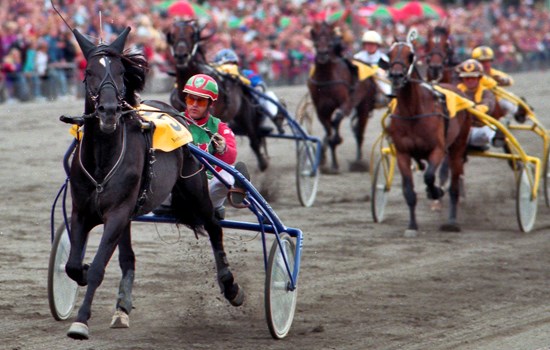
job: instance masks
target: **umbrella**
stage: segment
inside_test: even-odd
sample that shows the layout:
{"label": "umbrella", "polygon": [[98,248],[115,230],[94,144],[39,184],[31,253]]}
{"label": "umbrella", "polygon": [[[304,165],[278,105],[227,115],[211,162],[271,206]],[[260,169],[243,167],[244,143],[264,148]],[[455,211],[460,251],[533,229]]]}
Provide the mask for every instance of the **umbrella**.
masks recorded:
{"label": "umbrella", "polygon": [[447,16],[447,15],[444,9],[436,5],[426,3],[418,1],[402,1],[394,5],[395,8],[400,10],[402,15],[406,18],[413,17],[413,16],[417,17],[439,19]]}
{"label": "umbrella", "polygon": [[402,19],[402,12],[393,7],[384,5],[372,5],[370,6],[366,6],[358,10],[358,14],[365,17],[376,20],[383,20],[390,21],[388,20],[398,21]]}
{"label": "umbrella", "polygon": [[[179,0],[181,1],[174,1],[165,8],[169,16],[173,17],[192,18],[206,18],[210,19],[211,16],[205,8],[195,3]],[[160,5],[168,3],[171,0],[158,4]]]}

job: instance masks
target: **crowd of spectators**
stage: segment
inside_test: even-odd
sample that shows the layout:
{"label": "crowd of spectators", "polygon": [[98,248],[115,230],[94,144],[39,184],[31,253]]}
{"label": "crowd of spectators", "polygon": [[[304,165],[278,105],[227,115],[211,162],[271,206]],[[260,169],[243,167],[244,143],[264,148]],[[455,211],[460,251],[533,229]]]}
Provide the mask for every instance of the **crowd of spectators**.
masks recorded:
{"label": "crowd of spectators", "polygon": [[[308,28],[312,22],[325,19],[343,9],[347,9],[350,16],[339,20],[339,25],[351,33],[354,39],[349,50],[357,52],[361,34],[368,29],[376,30],[383,36],[387,49],[395,36],[404,34],[413,25],[419,30],[421,43],[429,27],[433,27],[439,20],[416,17],[397,22],[391,20],[362,17],[360,9],[379,2],[340,0],[220,0],[216,1],[197,1],[209,14],[199,16],[199,21],[208,26],[216,28],[216,33],[207,44],[207,58],[211,59],[219,49],[231,47],[240,55],[242,67],[257,71],[271,84],[303,84],[313,61],[314,51]],[[16,100],[74,98],[81,81],[85,62],[71,32],[52,7],[50,0],[45,0],[37,6],[36,2],[15,0],[3,0],[0,12],[0,102],[12,103]],[[496,60],[495,65],[507,71],[530,69],[544,69],[550,67],[550,12],[525,1],[518,6],[504,6],[500,0],[487,2],[471,2],[465,6],[450,6],[446,9],[458,60],[465,59],[474,47],[482,44],[491,46],[495,50]],[[130,44],[142,50],[153,67],[152,74],[161,74],[169,69],[169,52],[164,35],[176,18],[167,13],[165,0],[55,0],[56,6],[70,25],[93,38],[109,42],[127,26],[131,26]]]}

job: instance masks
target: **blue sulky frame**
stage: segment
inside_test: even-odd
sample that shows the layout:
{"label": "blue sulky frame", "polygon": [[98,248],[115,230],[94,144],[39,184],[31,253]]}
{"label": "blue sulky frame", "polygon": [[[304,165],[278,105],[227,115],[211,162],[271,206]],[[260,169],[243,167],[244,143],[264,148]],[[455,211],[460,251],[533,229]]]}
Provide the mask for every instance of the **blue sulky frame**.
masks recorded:
{"label": "blue sulky frame", "polygon": [[[271,207],[249,181],[239,172],[231,166],[192,144],[187,145],[197,159],[229,188],[229,184],[214,171],[214,166],[218,166],[230,173],[244,184],[246,191],[244,203],[258,219],[258,223],[227,220],[220,220],[221,227],[251,231],[260,232],[264,257],[264,267],[266,271],[266,294],[265,298],[266,317],[271,335],[276,339],[285,338],[290,328],[294,314],[297,294],[297,283],[301,259],[301,252],[303,244],[303,236],[300,229],[287,227],[283,224]],[[70,245],[68,241],[68,235],[70,231],[69,218],[66,206],[70,169],[69,160],[76,147],[77,142],[75,139],[64,156],[63,164],[67,177],[57,194],[54,200],[51,211],[51,237],[52,247],[48,272],[48,299],[52,315],[57,320],[66,320],[70,315],[76,302],[78,285],[66,276],[64,267]],[[172,217],[147,214],[133,218],[133,222],[158,223],[176,223],[176,219]],[[56,232],[55,217],[56,207],[60,198],[64,224]],[[275,239],[268,259],[266,233],[275,234]],[[293,237],[297,243],[289,243],[289,237]],[[287,251],[287,247],[294,247],[294,251]],[[290,261],[290,255],[294,255],[294,261]]]}
{"label": "blue sulky frame", "polygon": [[[251,87],[242,85],[252,94],[275,105],[280,113],[284,116],[285,120],[290,128],[291,133],[286,133],[281,128],[278,133],[269,133],[266,137],[292,140],[296,140],[297,156],[297,190],[300,202],[305,207],[309,207],[313,205],[317,189],[317,183],[319,175],[319,170],[322,154],[322,142],[318,137],[310,136],[287,110],[284,106],[269,96]],[[268,112],[264,110],[265,115],[270,116]],[[301,156],[304,156],[303,160]]]}

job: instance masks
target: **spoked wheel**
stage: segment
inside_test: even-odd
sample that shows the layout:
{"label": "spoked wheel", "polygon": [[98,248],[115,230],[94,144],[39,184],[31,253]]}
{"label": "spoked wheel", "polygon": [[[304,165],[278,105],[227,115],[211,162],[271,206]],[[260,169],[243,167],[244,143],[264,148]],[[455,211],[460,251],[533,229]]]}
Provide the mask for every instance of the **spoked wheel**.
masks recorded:
{"label": "spoked wheel", "polygon": [[545,203],[547,207],[550,207],[550,154],[550,150],[545,150],[545,161],[543,165],[543,185],[544,189]]}
{"label": "spoked wheel", "polygon": [[517,189],[516,207],[518,223],[522,232],[530,232],[534,225],[537,212],[537,202],[538,196],[533,199],[532,192],[532,188],[534,184],[534,174],[533,167],[525,164],[520,171],[518,178]]}
{"label": "spoked wheel", "polygon": [[381,158],[377,162],[375,168],[371,186],[371,209],[374,222],[380,223],[384,220],[385,209],[390,188],[387,183],[387,179],[389,175],[390,161],[388,155],[382,154]]}
{"label": "spoked wheel", "polygon": [[297,107],[296,112],[296,119],[299,124],[304,128],[307,133],[311,135],[313,131],[313,122],[316,117],[316,113],[315,108],[312,101],[309,93],[306,93],[300,100]]}
{"label": "spoked wheel", "polygon": [[75,305],[78,291],[78,284],[67,276],[65,269],[65,265],[68,260],[70,249],[70,243],[67,229],[64,223],[57,229],[52,245],[49,262],[48,273],[48,299],[50,310],[54,319],[59,321],[68,319]]}
{"label": "spoked wheel", "polygon": [[319,175],[320,174],[317,162],[317,144],[309,141],[302,142],[299,142],[297,154],[296,180],[297,186],[297,190],[300,203],[305,207],[310,207],[314,203],[318,187]]}
{"label": "spoked wheel", "polygon": [[297,289],[290,291],[291,280],[289,276],[281,250],[283,251],[291,274],[294,270],[295,254],[295,245],[290,236],[286,234],[280,236],[281,246],[275,241],[272,246],[269,257],[265,285],[265,304],[266,318],[270,332],[273,338],[278,339],[284,338],[289,332],[293,319],[295,311],[297,298]]}

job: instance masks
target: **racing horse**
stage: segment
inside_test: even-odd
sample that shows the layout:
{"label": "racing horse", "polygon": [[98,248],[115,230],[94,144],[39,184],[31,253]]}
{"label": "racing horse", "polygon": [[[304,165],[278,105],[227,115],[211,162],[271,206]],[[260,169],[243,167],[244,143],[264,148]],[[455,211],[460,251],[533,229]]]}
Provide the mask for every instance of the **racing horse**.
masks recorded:
{"label": "racing horse", "polygon": [[450,37],[450,28],[445,25],[436,25],[432,30],[431,26],[427,36],[425,47],[426,78],[429,82],[438,83],[453,83],[456,77],[454,70],[458,62],[455,61],[454,54],[454,49]]}
{"label": "racing horse", "polygon": [[[444,99],[428,84],[423,81],[416,65],[416,57],[413,44],[417,34],[413,28],[409,33],[406,41],[395,41],[388,52],[389,62],[381,65],[383,69],[387,69],[389,79],[396,96],[395,107],[390,116],[390,123],[386,130],[395,146],[397,163],[402,177],[402,190],[409,209],[409,222],[406,234],[415,235],[418,228],[415,211],[417,197],[414,188],[411,165],[413,159],[417,162],[420,169],[424,170],[424,180],[428,197],[436,200],[443,196],[443,190],[435,184],[435,174],[444,157],[448,155],[451,170],[450,207],[448,222],[440,227],[446,231],[461,231],[456,219],[459,194],[459,178],[463,173],[466,149],[471,120],[467,112],[461,111],[450,119]],[[460,91],[452,85],[441,85],[460,95]],[[427,161],[427,166],[422,161]]]}
{"label": "racing horse", "polygon": [[[355,114],[353,121],[353,132],[356,142],[356,159],[351,165],[351,170],[361,170],[368,169],[368,164],[363,160],[362,149],[364,134],[370,114],[375,106],[376,83],[372,77],[359,81],[356,73],[338,52],[338,39],[335,34],[334,27],[326,22],[315,22],[312,27],[310,33],[315,49],[315,62],[307,84],[308,90],[314,105],[319,120],[324,128],[325,134],[323,145],[323,172],[329,174],[339,174],[339,165],[335,148],[343,141],[339,131],[340,124],[344,117],[350,115],[355,108]],[[326,167],[326,155],[327,147],[331,150],[331,167]]]}
{"label": "racing horse", "polygon": [[268,166],[268,160],[261,150],[265,140],[265,135],[260,132],[260,126],[262,118],[262,109],[244,85],[235,78],[220,73],[214,68],[208,64],[205,56],[206,52],[204,44],[213,34],[204,34],[205,26],[200,26],[196,20],[179,20],[174,22],[166,36],[171,50],[176,70],[176,81],[175,86],[171,93],[170,102],[174,107],[181,111],[185,110],[185,95],[182,90],[188,79],[198,73],[208,74],[217,80],[219,87],[219,97],[213,107],[212,114],[227,123],[236,134],[247,135],[249,139],[249,144],[257,159],[259,170],[264,171]]}
{"label": "racing horse", "polygon": [[[130,28],[128,27],[109,45],[103,44],[95,45],[74,28],[74,34],[87,62],[84,81],[86,94],[84,116],[67,121],[83,126],[84,133],[79,137],[70,168],[70,182],[72,202],[72,210],[69,234],[71,246],[69,257],[65,268],[67,275],[81,286],[87,286],[84,299],[76,317],[66,335],[75,339],[89,339],[88,323],[94,294],[104,278],[105,269],[117,246],[122,275],[112,328],[129,327],[128,315],[132,309],[132,290],[135,268],[135,257],[131,242],[131,221],[133,217],[147,213],[162,203],[171,192],[178,222],[191,227],[196,233],[204,227],[210,238],[217,270],[217,277],[222,293],[235,307],[243,303],[244,293],[234,281],[223,246],[223,233],[209,197],[206,175],[201,166],[186,145],[169,152],[154,150],[150,142],[151,132],[146,130],[136,108],[139,104],[136,93],[144,88],[147,62],[142,54],[134,51],[123,51]],[[101,224],[105,225],[97,252],[90,265],[83,265],[83,258],[90,229]],[[175,124],[173,128],[184,128],[179,124]]]}

